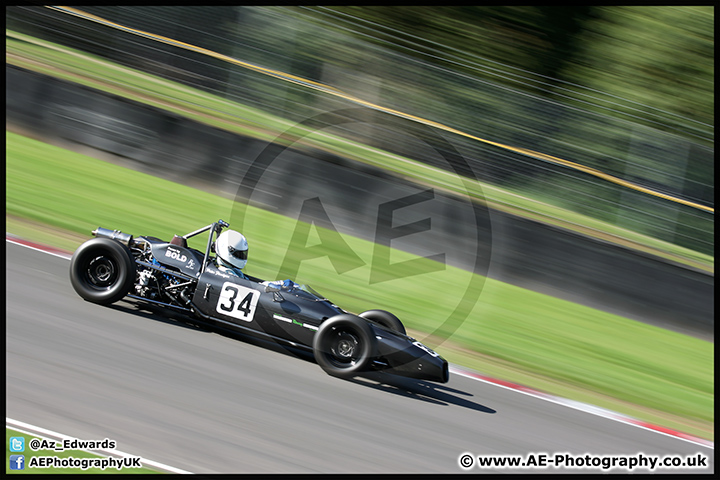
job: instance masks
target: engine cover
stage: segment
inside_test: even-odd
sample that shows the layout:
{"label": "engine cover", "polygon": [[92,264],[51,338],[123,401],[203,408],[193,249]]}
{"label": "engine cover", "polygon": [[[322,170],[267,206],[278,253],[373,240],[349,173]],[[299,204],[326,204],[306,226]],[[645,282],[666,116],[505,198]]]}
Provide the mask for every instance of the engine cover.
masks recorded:
{"label": "engine cover", "polygon": [[170,244],[164,243],[162,244],[152,244],[152,253],[156,260],[163,265],[176,268],[185,274],[195,277],[199,275],[204,256],[199,251],[192,249]]}

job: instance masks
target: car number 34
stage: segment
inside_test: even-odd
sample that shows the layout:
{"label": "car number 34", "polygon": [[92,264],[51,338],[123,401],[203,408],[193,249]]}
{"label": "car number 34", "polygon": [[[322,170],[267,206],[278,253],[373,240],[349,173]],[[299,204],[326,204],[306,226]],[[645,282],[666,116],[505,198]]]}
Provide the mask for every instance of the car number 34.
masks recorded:
{"label": "car number 34", "polygon": [[250,322],[253,320],[260,295],[260,291],[229,282],[225,282],[220,293],[216,309],[219,314],[230,316],[243,321]]}

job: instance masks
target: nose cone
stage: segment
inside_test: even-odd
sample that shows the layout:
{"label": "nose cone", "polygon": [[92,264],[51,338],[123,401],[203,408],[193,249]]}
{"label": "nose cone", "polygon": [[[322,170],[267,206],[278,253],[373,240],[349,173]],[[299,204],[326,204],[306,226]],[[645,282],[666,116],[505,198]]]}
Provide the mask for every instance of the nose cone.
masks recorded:
{"label": "nose cone", "polygon": [[406,336],[392,334],[386,331],[376,330],[378,341],[378,355],[389,367],[392,373],[412,378],[428,380],[446,384],[449,380],[449,367],[448,362],[435,352],[420,343]]}
{"label": "nose cone", "polygon": [[421,379],[441,383],[447,383],[449,380],[449,366],[447,361],[441,357],[434,357],[427,354],[421,357],[416,357],[411,360],[395,366],[393,366],[393,370],[399,374],[407,377]]}

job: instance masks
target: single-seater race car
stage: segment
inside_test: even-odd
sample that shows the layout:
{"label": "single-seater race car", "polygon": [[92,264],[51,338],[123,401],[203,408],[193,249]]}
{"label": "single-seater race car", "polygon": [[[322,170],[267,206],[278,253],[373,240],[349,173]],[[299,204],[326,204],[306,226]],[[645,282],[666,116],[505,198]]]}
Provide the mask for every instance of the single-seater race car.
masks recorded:
{"label": "single-seater race car", "polygon": [[[242,333],[256,335],[312,352],[316,361],[328,374],[343,378],[349,378],[368,371],[383,370],[402,376],[444,383],[449,379],[448,363],[434,351],[407,335],[404,326],[396,316],[384,310],[369,310],[356,315],[343,310],[309,287],[291,282],[269,282],[245,274],[246,278],[233,275],[217,267],[213,256],[216,237],[230,224],[221,220],[182,236],[176,236],[169,242],[150,236],[135,236],[115,230],[98,228],[92,232],[95,237],[79,246],[71,260],[70,277],[73,288],[86,301],[102,305],[109,305],[127,297],[189,315],[198,319]],[[205,252],[188,247],[187,239],[209,231]]]}

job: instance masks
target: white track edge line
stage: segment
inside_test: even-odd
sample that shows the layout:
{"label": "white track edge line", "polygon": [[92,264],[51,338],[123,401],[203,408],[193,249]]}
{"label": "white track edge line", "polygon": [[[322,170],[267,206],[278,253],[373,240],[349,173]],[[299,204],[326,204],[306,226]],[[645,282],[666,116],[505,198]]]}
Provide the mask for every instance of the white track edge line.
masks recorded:
{"label": "white track edge line", "polygon": [[491,385],[526,395],[597,416],[639,428],[676,439],[685,441],[696,445],[714,450],[714,442],[681,432],[684,435],[695,437],[697,440],[683,436],[674,435],[639,424],[637,420],[626,415],[607,409],[590,404],[568,399],[539,391],[533,391],[529,388],[525,389],[517,389],[478,377],[472,373],[452,365],[450,371],[455,374]]}

